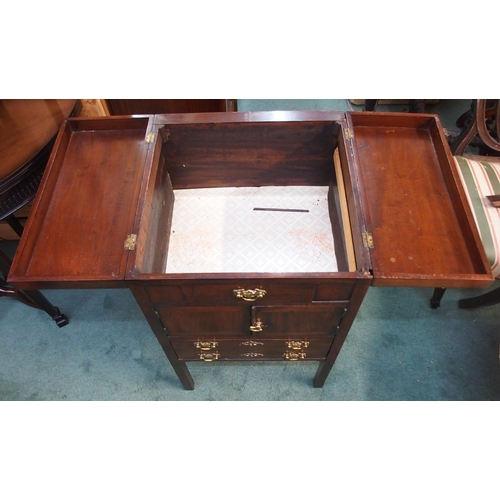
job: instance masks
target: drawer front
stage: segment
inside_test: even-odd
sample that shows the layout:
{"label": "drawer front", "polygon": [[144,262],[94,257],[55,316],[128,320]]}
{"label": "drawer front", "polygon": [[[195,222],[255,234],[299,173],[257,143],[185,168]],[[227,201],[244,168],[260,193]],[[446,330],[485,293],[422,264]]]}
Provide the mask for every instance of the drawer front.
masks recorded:
{"label": "drawer front", "polygon": [[325,359],[331,346],[332,338],[327,338],[302,340],[296,339],[271,339],[253,340],[233,339],[189,340],[177,339],[173,338],[172,344],[180,360],[189,361],[205,361],[209,362],[229,360],[250,361],[269,360],[278,361],[301,361],[312,360],[316,361]]}
{"label": "drawer front", "polygon": [[277,284],[261,282],[255,283],[236,282],[236,283],[225,285],[197,285],[192,287],[194,300],[198,303],[231,304],[246,304],[250,305],[254,303],[264,304],[273,303],[306,303],[310,301],[313,291],[313,285],[307,284]]}
{"label": "drawer front", "polygon": [[249,326],[250,322],[249,311],[247,307],[200,307],[184,306],[178,307],[160,306],[156,308],[160,320],[166,329],[168,334],[173,336],[180,335],[197,336],[202,335],[214,336],[236,336],[241,335],[250,336]]}
{"label": "drawer front", "polygon": [[340,323],[343,316],[347,310],[347,302],[335,302],[337,303],[307,305],[303,306],[253,306],[251,312],[251,330],[255,337],[269,337],[286,335],[292,338],[298,338],[305,335],[309,336],[318,335],[334,335]]}
{"label": "drawer front", "polygon": [[147,285],[145,289],[152,304],[185,305],[199,306],[204,305],[217,305],[260,304],[264,305],[281,304],[303,304],[326,301],[349,300],[355,285],[354,281],[345,281],[321,283],[316,283],[304,280],[275,282],[250,280],[242,280],[241,282],[233,281],[229,283],[219,284]]}
{"label": "drawer front", "polygon": [[249,306],[235,307],[225,306],[221,307],[205,306],[196,307],[186,306],[157,306],[158,317],[170,336],[195,336],[205,339],[214,336],[221,337],[234,337],[299,338],[303,336],[313,336],[334,335],[339,324],[347,309],[347,302],[328,303],[288,306]]}

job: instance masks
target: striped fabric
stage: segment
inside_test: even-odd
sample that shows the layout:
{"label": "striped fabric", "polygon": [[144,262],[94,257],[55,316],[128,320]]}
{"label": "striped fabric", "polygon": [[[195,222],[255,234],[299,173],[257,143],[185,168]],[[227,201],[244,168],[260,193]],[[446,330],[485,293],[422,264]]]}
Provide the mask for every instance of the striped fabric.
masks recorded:
{"label": "striped fabric", "polygon": [[455,155],[455,160],[478,228],[494,277],[500,277],[500,209],[494,207],[486,197],[487,195],[500,194],[500,160],[496,163],[489,161],[479,161]]}

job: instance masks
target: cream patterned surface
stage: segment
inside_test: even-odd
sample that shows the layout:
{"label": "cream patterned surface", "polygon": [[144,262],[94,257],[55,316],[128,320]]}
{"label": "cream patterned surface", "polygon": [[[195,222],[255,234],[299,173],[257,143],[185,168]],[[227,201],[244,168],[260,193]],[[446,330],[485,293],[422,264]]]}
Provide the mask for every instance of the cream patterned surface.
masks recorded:
{"label": "cream patterned surface", "polygon": [[[328,186],[280,187],[253,187],[174,190],[175,197],[172,226],[166,273],[213,273],[268,272],[272,273],[291,272],[336,272],[337,268],[333,237],[328,211]],[[254,209],[281,209],[278,211],[258,210]]]}

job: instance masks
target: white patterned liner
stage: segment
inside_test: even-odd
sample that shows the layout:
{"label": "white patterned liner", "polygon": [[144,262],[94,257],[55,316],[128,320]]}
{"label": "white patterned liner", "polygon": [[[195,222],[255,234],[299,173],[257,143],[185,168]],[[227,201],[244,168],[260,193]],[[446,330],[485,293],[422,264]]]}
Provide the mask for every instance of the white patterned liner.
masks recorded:
{"label": "white patterned liner", "polygon": [[[328,209],[328,186],[273,186],[269,187],[215,188],[174,190],[175,198],[166,273],[247,273],[258,272],[271,273],[334,272],[338,270]],[[281,211],[253,210],[256,208],[289,210]]]}

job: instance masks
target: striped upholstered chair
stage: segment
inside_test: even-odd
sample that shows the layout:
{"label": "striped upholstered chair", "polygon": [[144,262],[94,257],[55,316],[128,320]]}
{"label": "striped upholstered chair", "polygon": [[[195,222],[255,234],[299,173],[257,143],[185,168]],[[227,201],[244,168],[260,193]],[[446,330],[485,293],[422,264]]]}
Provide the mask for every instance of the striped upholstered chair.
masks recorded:
{"label": "striped upholstered chair", "polygon": [[[500,100],[478,100],[473,102],[470,113],[469,122],[460,135],[451,146],[466,193],[470,205],[494,276],[497,280],[500,279],[500,106]],[[492,290],[479,296],[459,301],[459,308],[469,308],[490,305],[500,303],[500,287],[494,287]],[[440,301],[444,293],[445,289],[436,289],[430,303],[432,308],[439,307]],[[479,148],[479,156],[466,153],[467,146],[474,144]]]}

